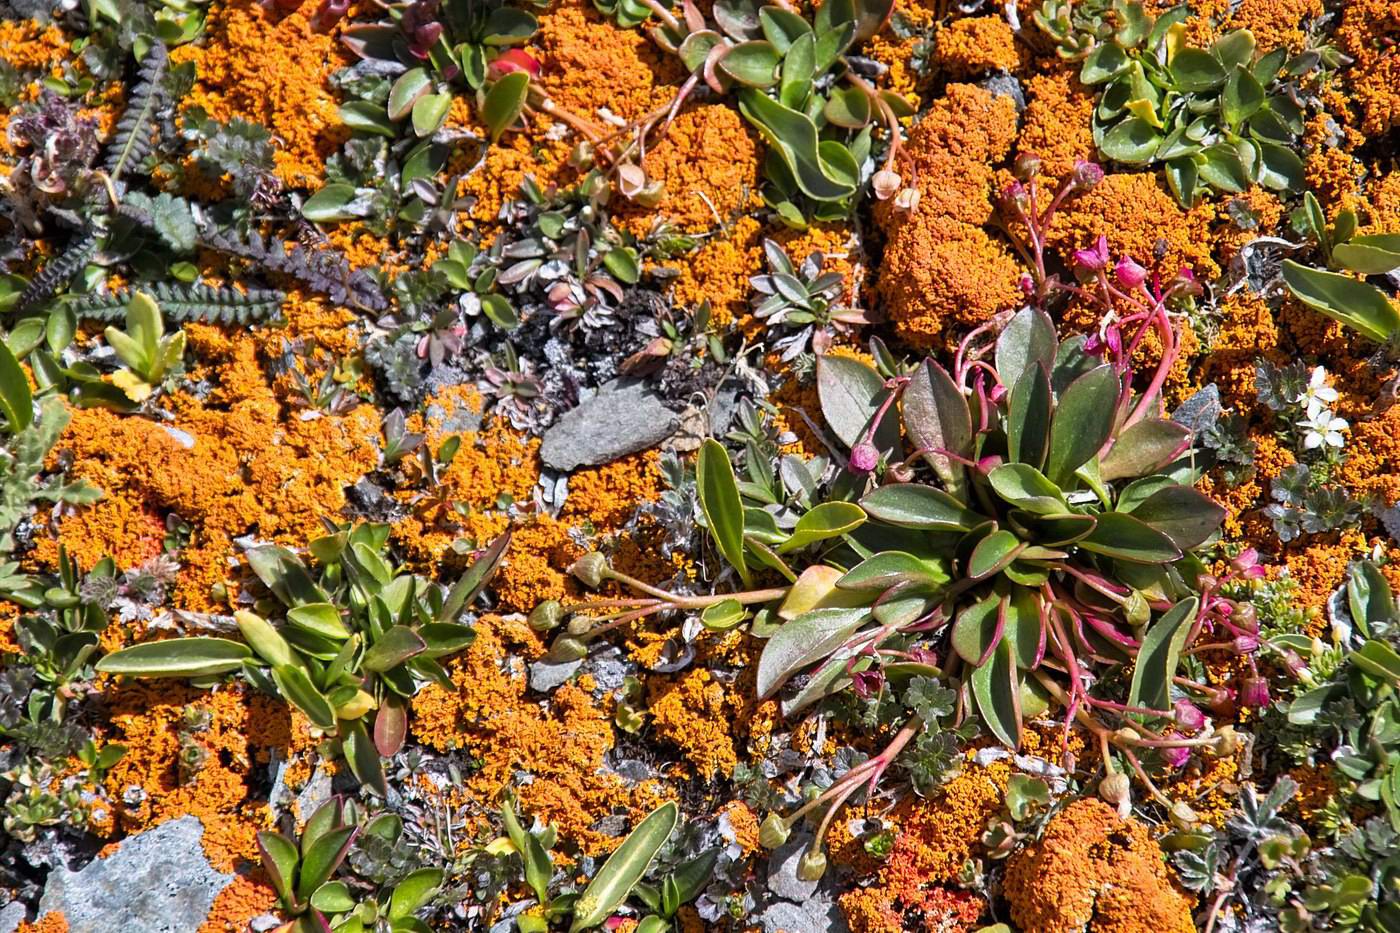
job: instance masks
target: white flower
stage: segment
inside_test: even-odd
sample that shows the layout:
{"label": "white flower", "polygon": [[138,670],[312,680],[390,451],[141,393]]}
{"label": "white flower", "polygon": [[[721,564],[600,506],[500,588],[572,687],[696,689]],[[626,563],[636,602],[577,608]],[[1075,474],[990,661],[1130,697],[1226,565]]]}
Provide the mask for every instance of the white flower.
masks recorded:
{"label": "white flower", "polygon": [[1325,446],[1341,448],[1345,442],[1341,432],[1348,429],[1348,423],[1343,419],[1335,416],[1331,410],[1325,407],[1321,400],[1314,398],[1308,404],[1306,421],[1298,422],[1299,426],[1307,429],[1304,439],[1304,448],[1313,449]]}
{"label": "white flower", "polygon": [[1338,391],[1326,384],[1326,370],[1321,366],[1316,366],[1311,373],[1308,386],[1293,401],[1299,403],[1305,403],[1310,407],[1315,400],[1325,403],[1335,402],[1338,398]]}

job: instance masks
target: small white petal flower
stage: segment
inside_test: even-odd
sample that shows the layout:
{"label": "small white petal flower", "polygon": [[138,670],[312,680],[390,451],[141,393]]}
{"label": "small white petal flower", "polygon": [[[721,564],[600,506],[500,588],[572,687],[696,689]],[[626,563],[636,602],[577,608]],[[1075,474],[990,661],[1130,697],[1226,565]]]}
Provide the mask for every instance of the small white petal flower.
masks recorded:
{"label": "small white petal flower", "polygon": [[1316,366],[1311,373],[1308,386],[1293,401],[1300,403],[1305,403],[1310,407],[1315,400],[1325,403],[1335,402],[1339,398],[1337,390],[1326,384],[1326,372],[1323,366]]}
{"label": "small white petal flower", "polygon": [[1330,409],[1326,408],[1321,400],[1316,398],[1309,401],[1307,411],[1307,420],[1298,422],[1298,426],[1305,428],[1304,445],[1306,449],[1315,449],[1325,446],[1340,448],[1344,446],[1345,440],[1341,432],[1349,429],[1346,420],[1336,416]]}

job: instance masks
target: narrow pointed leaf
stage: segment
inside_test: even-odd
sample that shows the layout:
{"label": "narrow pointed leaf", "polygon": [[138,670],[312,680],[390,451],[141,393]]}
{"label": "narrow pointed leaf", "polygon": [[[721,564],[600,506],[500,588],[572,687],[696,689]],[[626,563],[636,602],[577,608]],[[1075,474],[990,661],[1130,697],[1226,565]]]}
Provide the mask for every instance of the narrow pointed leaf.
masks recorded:
{"label": "narrow pointed leaf", "polygon": [[866,513],[857,504],[838,501],[830,501],[819,504],[804,514],[798,521],[791,536],[777,548],[778,553],[785,553],[805,547],[811,544],[844,534],[860,526],[865,521]]}
{"label": "narrow pointed leaf", "polygon": [[923,456],[952,492],[956,494],[961,489],[965,473],[963,465],[940,451],[966,457],[971,454],[973,437],[971,415],[965,398],[945,369],[931,360],[925,360],[906,388],[903,400],[903,417],[908,434],[918,449],[926,451]]}
{"label": "narrow pointed leaf", "polygon": [[711,438],[703,443],[697,461],[697,484],[699,500],[713,539],[724,558],[733,566],[747,587],[749,575],[744,552],[744,517],[737,482],[729,456],[722,444]]}
{"label": "narrow pointed leaf", "polygon": [[1063,488],[1077,469],[1094,457],[1110,435],[1115,417],[1120,388],[1119,378],[1112,366],[1104,365],[1093,369],[1073,381],[1061,394],[1052,422],[1046,474],[1053,483]]}
{"label": "narrow pointed leaf", "polygon": [[600,924],[610,916],[642,878],[662,846],[674,831],[678,817],[678,809],[675,803],[667,802],[649,814],[608,858],[575,904],[571,933],[575,933]]}
{"label": "narrow pointed leaf", "polygon": [[1003,640],[997,647],[988,662],[974,669],[970,677],[973,697],[979,713],[991,732],[1008,748],[1018,749],[1021,741],[1022,727],[1020,703],[1020,686],[1009,642]]}
{"label": "narrow pointed leaf", "polygon": [[1160,710],[1169,716],[1171,707],[1170,684],[1178,666],[1180,654],[1195,617],[1198,601],[1194,596],[1179,602],[1148,627],[1138,652],[1130,687],[1128,705]]}
{"label": "narrow pointed leaf", "polygon": [[868,620],[871,611],[866,607],[813,610],[783,624],[766,643],[758,663],[756,691],[760,699],[768,697],[782,686],[793,674],[837,650],[846,640]]}
{"label": "narrow pointed leaf", "polygon": [[97,664],[97,670],[107,673],[146,677],[206,677],[234,671],[240,668],[243,662],[253,656],[251,651],[245,644],[225,639],[208,637],[190,637],[143,643],[105,655]]}

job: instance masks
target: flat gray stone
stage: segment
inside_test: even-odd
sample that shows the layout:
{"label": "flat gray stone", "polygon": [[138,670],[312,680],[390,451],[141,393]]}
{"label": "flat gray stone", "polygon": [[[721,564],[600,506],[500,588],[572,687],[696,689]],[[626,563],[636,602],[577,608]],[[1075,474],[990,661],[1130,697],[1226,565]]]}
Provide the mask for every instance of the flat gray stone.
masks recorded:
{"label": "flat gray stone", "polygon": [[0,933],[13,933],[18,928],[19,924],[27,919],[26,910],[24,904],[18,901],[13,901],[0,910]]}
{"label": "flat gray stone", "polygon": [[659,397],[642,382],[628,379],[611,382],[603,386],[598,393],[563,415],[545,432],[540,450],[541,458],[547,467],[568,472],[580,466],[598,466],[657,445],[676,431],[680,422],[679,416],[664,405]]}
{"label": "flat gray stone", "polygon": [[1219,390],[1215,383],[1210,383],[1182,402],[1178,408],[1170,414],[1172,420],[1188,428],[1195,434],[1205,432],[1215,425],[1223,413]]}
{"label": "flat gray stone", "polygon": [[792,902],[803,903],[812,897],[820,885],[820,881],[802,881],[796,874],[799,862],[803,854],[810,846],[812,839],[811,833],[793,833],[785,844],[773,852],[768,864],[767,888],[774,895]]}
{"label": "flat gray stone", "polygon": [[849,928],[840,910],[832,900],[818,897],[801,904],[794,904],[787,901],[774,901],[755,916],[765,933],[849,933]]}
{"label": "flat gray stone", "polygon": [[569,680],[583,663],[582,658],[571,661],[558,663],[545,661],[536,662],[529,664],[529,688],[537,692],[546,693],[551,691]]}
{"label": "flat gray stone", "polygon": [[60,910],[66,919],[70,933],[184,933],[197,929],[206,918],[216,895],[234,878],[212,868],[200,847],[203,827],[198,817],[186,816],[124,840],[114,854],[104,859],[96,859],[75,873],[57,867],[49,876],[39,907],[38,916]]}

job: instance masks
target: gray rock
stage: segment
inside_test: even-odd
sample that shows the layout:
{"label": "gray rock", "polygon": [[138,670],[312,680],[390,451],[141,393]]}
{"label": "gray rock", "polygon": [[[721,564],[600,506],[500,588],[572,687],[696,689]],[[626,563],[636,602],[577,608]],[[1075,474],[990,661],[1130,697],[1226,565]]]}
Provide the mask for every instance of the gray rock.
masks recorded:
{"label": "gray rock", "polygon": [[764,933],[849,933],[849,927],[837,906],[830,898],[815,898],[801,904],[794,904],[787,901],[775,901],[757,914],[756,918],[762,925]]}
{"label": "gray rock", "polygon": [[583,663],[581,659],[559,663],[544,661],[529,664],[529,688],[541,693],[551,691],[569,680]]}
{"label": "gray rock", "polygon": [[580,467],[606,464],[626,455],[655,446],[675,432],[679,424],[679,416],[663,405],[661,399],[641,382],[634,380],[617,380],[603,386],[598,393],[563,415],[544,434],[540,451],[543,462],[553,469],[568,471]]}
{"label": "gray rock", "polygon": [[778,897],[794,902],[801,903],[811,898],[820,885],[820,881],[802,881],[797,875],[798,864],[803,854],[811,845],[812,837],[810,833],[794,833],[783,846],[774,851],[769,860],[767,882],[768,890]]}
{"label": "gray rock", "polygon": [[124,840],[113,855],[93,861],[75,873],[59,867],[49,875],[37,914],[62,911],[71,933],[187,933],[203,923],[216,896],[234,877],[212,869],[200,846],[204,826],[196,816],[185,816]]}
{"label": "gray rock", "polygon": [[20,923],[27,919],[26,910],[24,904],[18,901],[13,901],[0,910],[0,933],[14,933]]}
{"label": "gray rock", "polygon": [[333,790],[333,776],[318,765],[310,778],[297,796],[297,812],[301,820],[306,820],[321,806],[331,798]]}
{"label": "gray rock", "polygon": [[1223,413],[1218,386],[1212,383],[1204,387],[1182,402],[1171,415],[1171,419],[1198,434],[1207,430],[1214,426]]}
{"label": "gray rock", "polygon": [[1011,99],[1018,113],[1025,110],[1027,103],[1024,93],[1019,81],[1014,77],[1008,74],[999,74],[989,77],[980,83],[982,87],[996,96],[1004,96]]}

